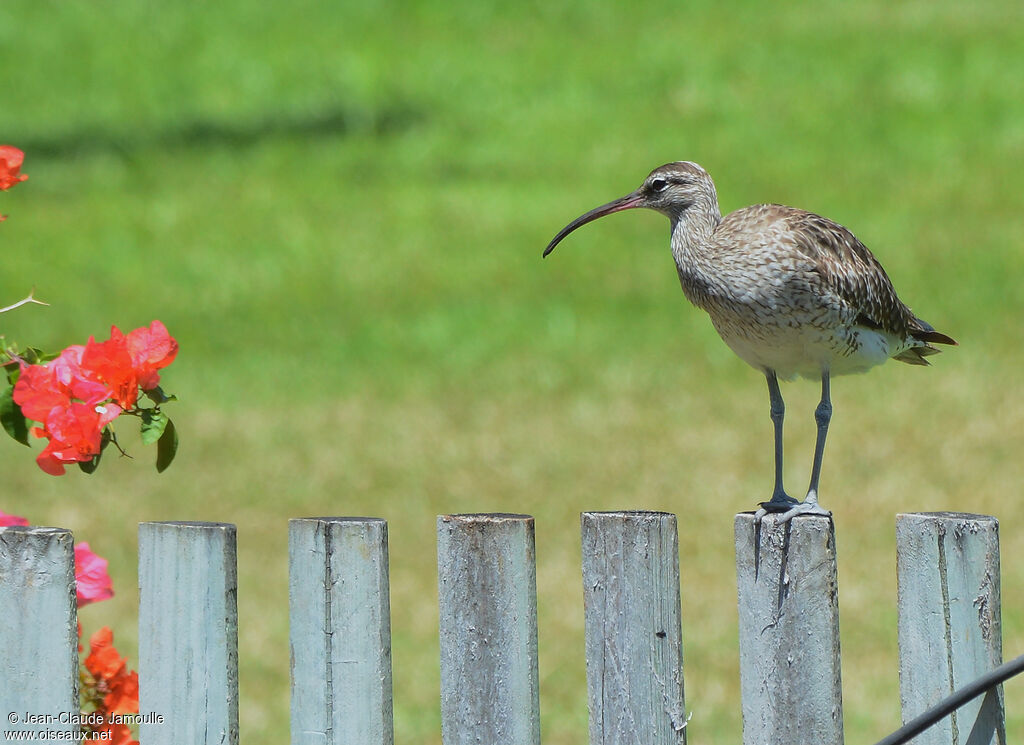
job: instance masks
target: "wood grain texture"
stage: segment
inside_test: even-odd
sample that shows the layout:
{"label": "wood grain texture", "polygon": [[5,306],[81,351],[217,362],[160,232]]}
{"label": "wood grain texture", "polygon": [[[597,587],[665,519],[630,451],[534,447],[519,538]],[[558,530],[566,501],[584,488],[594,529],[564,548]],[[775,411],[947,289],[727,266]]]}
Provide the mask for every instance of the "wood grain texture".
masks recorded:
{"label": "wood grain texture", "polygon": [[[904,722],[909,721],[957,689],[1002,663],[998,521],[994,517],[957,513],[911,513],[896,516],[901,700]],[[968,703],[914,739],[915,745],[1006,745],[1002,686]]]}
{"label": "wood grain texture", "polygon": [[495,744],[540,745],[534,525],[533,518],[525,515],[480,514],[439,516],[437,523],[439,583],[442,739],[445,745]]}
{"label": "wood grain texture", "polygon": [[392,683],[387,522],[377,518],[322,517],[290,520],[289,529],[289,585],[291,672],[291,742],[296,745],[393,745]]}
{"label": "wood grain texture", "polygon": [[753,514],[737,514],[735,524],[742,708],[744,745],[843,745],[843,732],[838,601],[835,536],[831,518],[805,515],[780,524],[772,515],[765,517],[758,530]]}
{"label": "wood grain texture", "polygon": [[58,528],[12,526],[0,528],[0,732],[32,731],[38,733],[48,730],[64,732],[81,729],[76,725],[44,720],[27,724],[25,714],[56,717],[78,712],[78,672],[76,598],[73,537],[70,531]]}
{"label": "wood grain texture", "polygon": [[581,515],[582,553],[590,745],[678,745],[686,742],[678,546],[676,519],[673,514],[648,512],[590,512]]}
{"label": "wood grain texture", "polygon": [[139,525],[139,643],[140,713],[159,715],[164,721],[141,725],[141,740],[149,745],[216,744],[238,745],[238,719],[236,538],[234,525],[219,523],[177,522],[147,522]]}

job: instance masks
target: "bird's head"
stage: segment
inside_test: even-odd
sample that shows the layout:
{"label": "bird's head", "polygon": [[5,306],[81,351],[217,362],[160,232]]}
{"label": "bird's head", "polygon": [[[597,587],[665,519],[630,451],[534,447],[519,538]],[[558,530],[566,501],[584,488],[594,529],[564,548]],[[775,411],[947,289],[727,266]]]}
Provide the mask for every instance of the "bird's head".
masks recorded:
{"label": "bird's head", "polygon": [[548,245],[543,255],[547,256],[567,235],[583,225],[606,215],[632,208],[649,208],[665,214],[675,225],[694,205],[717,215],[717,196],[712,179],[702,167],[686,160],[663,165],[651,172],[638,189],[620,198],[589,211],[574,220],[563,228]]}

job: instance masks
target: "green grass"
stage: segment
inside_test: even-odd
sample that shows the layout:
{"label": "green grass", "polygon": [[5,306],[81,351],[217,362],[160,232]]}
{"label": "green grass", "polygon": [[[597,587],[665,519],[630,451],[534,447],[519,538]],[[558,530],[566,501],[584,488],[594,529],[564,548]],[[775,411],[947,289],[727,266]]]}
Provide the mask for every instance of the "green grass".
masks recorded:
{"label": "green grass", "polygon": [[[377,514],[390,524],[397,740],[439,744],[435,569],[431,567],[437,513],[510,510],[536,515],[543,734],[551,745],[583,742],[586,729],[578,523],[580,510],[654,507],[679,513],[688,704],[694,743],[737,742],[740,734],[731,517],[769,494],[770,430],[763,379],[734,358],[679,291],[660,215],[632,213],[586,227],[542,263],[539,253],[555,231],[582,211],[633,189],[652,167],[673,159],[697,159],[715,176],[724,210],[774,200],[819,211],[852,227],[882,260],[903,296],[922,316],[963,342],[925,370],[896,365],[837,382],[822,498],[837,516],[847,741],[872,742],[899,724],[895,618],[894,513],[955,508],[1003,518],[1004,647],[1008,657],[1024,650],[1023,528],[1014,521],[1024,474],[1022,215],[1024,140],[1024,14],[1015,2],[777,3],[524,3],[511,10],[473,3],[299,2],[282,9],[260,3],[39,2],[8,0],[1,7],[0,140],[25,148],[30,181],[3,195],[1,304],[33,288],[53,305],[3,315],[6,337],[53,348],[161,318],[181,342],[181,354],[165,376],[182,442],[178,463],[158,477],[138,444],[133,462],[107,462],[94,477],[47,478],[14,443],[0,448],[4,510],[70,528],[110,560],[118,597],[82,611],[86,629],[110,623],[125,651],[135,656],[135,524],[144,519],[207,519],[238,523],[242,737],[255,745],[286,740],[288,707],[286,520],[317,514]],[[787,477],[795,492],[810,466],[816,386],[788,385]],[[1024,731],[1018,682],[1007,686],[1011,741]]]}

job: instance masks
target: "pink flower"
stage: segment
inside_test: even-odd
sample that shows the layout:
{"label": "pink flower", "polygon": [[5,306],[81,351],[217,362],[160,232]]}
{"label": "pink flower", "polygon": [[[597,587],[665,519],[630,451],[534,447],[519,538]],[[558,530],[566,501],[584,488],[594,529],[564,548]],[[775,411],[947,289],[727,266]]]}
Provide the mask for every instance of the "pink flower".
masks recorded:
{"label": "pink flower", "polygon": [[82,345],[72,345],[63,350],[58,357],[46,364],[53,369],[56,379],[67,392],[71,398],[80,400],[88,404],[98,403],[112,396],[109,390],[102,382],[91,379],[87,371],[82,368],[82,359],[86,348]]}
{"label": "pink flower", "polygon": [[22,365],[20,376],[13,393],[14,401],[20,406],[25,417],[34,421],[45,422],[55,407],[67,409],[73,399],[89,404],[96,404],[110,397],[110,392],[104,384],[89,379],[81,367],[81,358],[85,348],[81,346],[71,346],[61,352],[57,358],[44,365]]}
{"label": "pink flower", "polygon": [[[87,542],[80,542],[74,546],[75,562],[75,574],[78,606],[81,607],[90,603],[107,599],[113,596],[112,582],[107,570],[108,561],[93,552]],[[0,511],[0,526],[29,526],[28,520],[22,517],[8,514]],[[81,634],[81,629],[79,624],[79,637]]]}
{"label": "pink flower", "polygon": [[0,527],[7,526],[28,526],[29,524],[28,520],[22,517],[9,514],[0,511]]}
{"label": "pink flower", "polygon": [[107,599],[113,596],[112,581],[107,571],[108,561],[92,552],[87,542],[82,542],[75,545],[75,569],[78,606],[80,608],[90,603]]}
{"label": "pink flower", "polygon": [[73,402],[68,407],[54,407],[45,419],[44,428],[32,428],[35,436],[49,438],[48,444],[35,460],[43,471],[52,475],[64,475],[64,463],[87,462],[100,453],[103,428],[121,413],[121,408],[113,403],[97,406]]}
{"label": "pink flower", "polygon": [[47,365],[24,365],[13,391],[13,400],[20,406],[25,417],[35,421],[44,422],[54,408],[67,407],[70,403],[70,396],[58,383],[54,369]]}
{"label": "pink flower", "polygon": [[127,344],[137,379],[141,388],[146,391],[151,390],[159,385],[159,377],[157,370],[170,364],[175,359],[178,349],[178,342],[169,333],[163,323],[158,320],[153,320],[149,327],[140,327],[127,334]]}

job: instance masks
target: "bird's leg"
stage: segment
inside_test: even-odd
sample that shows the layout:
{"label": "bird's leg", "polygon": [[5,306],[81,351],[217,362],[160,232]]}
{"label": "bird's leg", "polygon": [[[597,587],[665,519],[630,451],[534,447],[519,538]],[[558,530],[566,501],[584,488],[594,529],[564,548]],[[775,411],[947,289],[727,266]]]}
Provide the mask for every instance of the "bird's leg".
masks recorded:
{"label": "bird's leg", "polygon": [[754,515],[758,520],[769,512],[786,512],[798,504],[797,500],[786,494],[783,485],[783,425],[785,410],[785,405],[780,390],[776,373],[772,370],[766,370],[770,401],[770,413],[774,429],[774,445],[775,479],[773,493],[770,501],[761,503],[760,508]]}
{"label": "bird's leg", "polygon": [[817,503],[817,493],[822,462],[827,433],[832,413],[832,407],[830,399],[830,380],[829,373],[826,369],[822,374],[822,392],[819,404],[815,411],[815,419],[817,426],[817,435],[811,476],[808,491],[804,502]]}
{"label": "bird's leg", "polygon": [[828,370],[823,370],[822,375],[822,388],[821,399],[815,411],[815,419],[817,426],[817,434],[809,488],[804,501],[791,507],[780,516],[780,522],[785,522],[798,514],[809,514],[829,516],[831,513],[818,505],[818,486],[824,450],[828,428],[832,413],[832,407],[830,399],[830,375]]}

